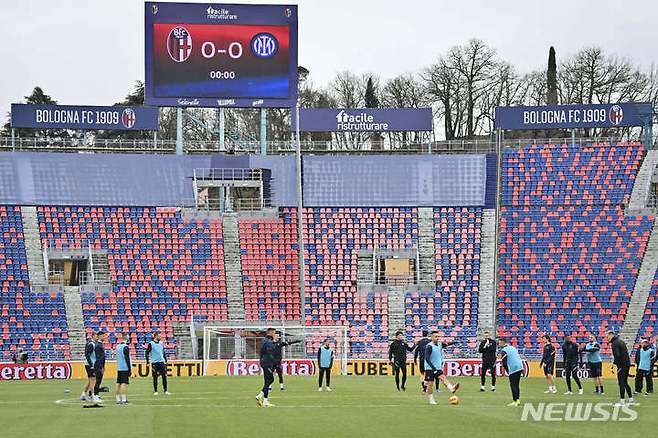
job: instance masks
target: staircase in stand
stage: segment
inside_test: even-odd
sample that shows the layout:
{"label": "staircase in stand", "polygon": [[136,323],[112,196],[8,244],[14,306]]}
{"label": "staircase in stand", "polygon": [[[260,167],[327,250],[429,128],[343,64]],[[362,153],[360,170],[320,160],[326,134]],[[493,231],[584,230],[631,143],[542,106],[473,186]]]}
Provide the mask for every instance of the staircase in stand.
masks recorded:
{"label": "staircase in stand", "polygon": [[243,285],[239,236],[238,215],[234,213],[227,213],[222,216],[225,273],[227,293],[229,320],[244,320],[245,316]]}
{"label": "staircase in stand", "polygon": [[80,288],[73,286],[64,286],[64,296],[69,340],[71,351],[71,358],[74,360],[84,360],[84,350],[86,342],[86,336],[82,311],[81,297]]}

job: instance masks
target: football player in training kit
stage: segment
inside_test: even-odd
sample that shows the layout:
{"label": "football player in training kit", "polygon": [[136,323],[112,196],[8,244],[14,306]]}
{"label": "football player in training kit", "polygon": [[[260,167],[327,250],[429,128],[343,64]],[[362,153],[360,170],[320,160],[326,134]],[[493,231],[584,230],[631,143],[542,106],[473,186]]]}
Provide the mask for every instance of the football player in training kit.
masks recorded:
{"label": "football player in training kit", "polygon": [[613,363],[617,368],[617,377],[620,393],[620,401],[614,405],[620,407],[626,404],[625,398],[628,396],[628,405],[633,405],[635,403],[631,389],[628,383],[628,378],[630,366],[631,365],[630,358],[626,344],[611,330],[606,333],[606,339],[611,345],[613,357]]}
{"label": "football player in training kit", "polygon": [[496,387],[496,372],[495,368],[496,362],[496,344],[491,338],[490,332],[486,331],[484,333],[484,340],[481,341],[478,348],[478,352],[482,354],[481,371],[481,381],[480,392],[485,392],[486,375],[487,371],[490,371],[492,382],[491,391],[495,391]]}
{"label": "football player in training kit", "polygon": [[130,349],[128,345],[128,335],[122,334],[120,338],[121,341],[116,348],[115,354],[117,366],[116,403],[122,405],[129,404],[127,397],[127,388],[128,388],[131,371]]}
{"label": "football player in training kit", "polygon": [[[425,359],[424,355],[426,346],[432,341],[428,338],[429,332],[426,330],[422,330],[422,338],[416,343],[414,353],[414,364],[418,364],[420,375],[422,392],[425,393],[426,389],[425,376]],[[438,379],[434,382],[438,393],[438,384],[439,382]]]}
{"label": "football player in training kit", "polygon": [[600,347],[594,335],[589,335],[589,341],[583,350],[586,354],[586,358],[588,365],[590,377],[592,378],[595,385],[595,394],[604,395],[604,392],[602,380],[602,360],[600,354]]}
{"label": "football player in training kit", "polygon": [[167,362],[166,354],[163,343],[161,341],[159,333],[154,333],[153,340],[148,343],[145,358],[147,364],[151,363],[151,369],[153,381],[154,396],[158,396],[158,376],[162,377],[162,383],[165,395],[171,395],[168,388],[166,362]]}
{"label": "football player in training kit", "polygon": [[544,345],[542,353],[542,358],[540,362],[540,368],[541,366],[548,383],[548,389],[544,393],[546,394],[551,393],[555,394],[557,391],[554,379],[554,374],[556,350],[552,343],[550,335],[544,335],[543,338]]}
{"label": "football player in training kit", "polygon": [[451,384],[443,372],[444,358],[444,348],[455,343],[453,342],[443,343],[439,342],[439,331],[433,331],[431,335],[431,342],[427,344],[425,351],[425,379],[427,387],[426,393],[429,399],[429,404],[433,405],[437,404],[433,395],[433,386],[437,377],[453,394],[459,389],[460,383]]}
{"label": "football player in training kit", "polygon": [[95,349],[96,333],[93,333],[91,338],[87,342],[85,346],[85,366],[86,374],[88,379],[85,385],[83,392],[80,397],[80,401],[91,401],[95,384],[94,364],[95,362]]}
{"label": "football player in training kit", "polygon": [[273,403],[270,403],[268,398],[271,386],[274,381],[275,351],[276,349],[275,340],[276,330],[272,328],[268,328],[262,343],[260,353],[260,365],[263,371],[263,375],[264,381],[262,389],[256,397],[256,400],[259,406],[264,407],[274,407]]}
{"label": "football player in training kit", "polygon": [[107,338],[106,334],[101,329],[97,333],[96,340],[94,343],[94,356],[95,354],[94,368],[95,382],[92,400],[95,404],[103,402],[99,395],[100,390],[100,386],[102,382],[104,373],[106,357],[105,354],[104,345],[103,345]]}
{"label": "football player in training kit", "polygon": [[274,343],[275,347],[274,354],[274,371],[277,373],[279,381],[281,391],[284,391],[285,389],[283,377],[282,360],[283,348],[290,345],[296,344],[301,342],[301,340],[287,342],[278,340],[280,336],[279,332],[275,332],[274,337]]}
{"label": "football player in training kit", "polygon": [[563,394],[568,395],[574,394],[572,393],[571,377],[575,381],[579,389],[578,391],[581,396],[583,393],[583,388],[577,373],[578,369],[582,363],[582,357],[580,353],[580,347],[573,341],[571,336],[567,335],[564,343],[562,346],[562,350],[564,365],[564,369],[567,386],[567,391]]}
{"label": "football player in training kit", "polygon": [[516,348],[508,344],[507,338],[501,338],[498,342],[500,349],[500,354],[503,366],[508,373],[513,401],[506,406],[520,406],[520,380],[523,374],[523,365],[521,357]]}
{"label": "football player in training kit", "polygon": [[334,356],[334,352],[330,345],[330,340],[327,338],[323,340],[323,345],[318,349],[317,359],[319,370],[319,387],[318,391],[322,393],[323,387],[323,377],[326,377],[326,390],[329,392],[333,391],[330,386],[331,378],[331,371],[333,364]]}
{"label": "football player in training kit", "polygon": [[646,389],[645,396],[653,392],[652,370],[655,357],[655,351],[653,347],[647,339],[642,339],[641,342],[640,347],[636,353],[635,359],[636,367],[635,390],[635,394],[641,394],[643,387],[643,380],[646,380]]}
{"label": "football player in training kit", "polygon": [[[414,348],[409,346],[406,342],[404,334],[401,330],[396,333],[396,339],[390,344],[388,354],[389,362],[392,364],[394,372],[396,386],[398,391],[406,391],[407,369],[406,370],[407,352],[413,351]],[[402,372],[402,383],[400,386],[400,372]]]}

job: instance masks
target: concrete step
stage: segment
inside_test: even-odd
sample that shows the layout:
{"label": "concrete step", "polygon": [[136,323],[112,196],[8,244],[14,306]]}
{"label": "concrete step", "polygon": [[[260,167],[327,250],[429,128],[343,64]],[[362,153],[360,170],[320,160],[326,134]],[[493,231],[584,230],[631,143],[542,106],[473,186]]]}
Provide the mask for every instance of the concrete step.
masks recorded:
{"label": "concrete step", "polygon": [[628,211],[641,210],[647,207],[647,201],[651,186],[652,178],[658,164],[658,150],[651,149],[647,151],[640,169],[637,175],[634,183],[630,201],[628,207]]}
{"label": "concrete step", "polygon": [[86,341],[85,331],[82,314],[82,308],[80,290],[78,287],[64,287],[64,296],[67,322],[69,338],[69,342],[71,347],[71,357],[75,360],[82,360],[84,357],[84,348]]}
{"label": "concrete step", "polygon": [[22,206],[21,210],[23,226],[23,232],[25,241],[28,266],[28,272],[30,280],[30,284],[38,285],[42,285],[47,283],[45,270],[48,268],[44,266],[44,260],[42,246],[39,229],[36,207],[32,206]]}
{"label": "concrete step", "polygon": [[481,333],[485,331],[494,331],[495,327],[496,298],[495,293],[495,274],[496,234],[496,212],[492,209],[484,209],[483,213],[481,233],[480,274],[480,280],[478,300],[478,332]]}
{"label": "concrete step", "polygon": [[222,216],[224,259],[229,319],[232,320],[244,320],[245,316],[241,261],[239,237],[238,215],[234,214],[225,214]]}
{"label": "concrete step", "polygon": [[647,301],[651,291],[655,274],[658,267],[658,227],[654,221],[650,236],[635,284],[633,292],[625,317],[624,322],[620,331],[620,336],[627,344],[631,348],[634,344],[638,335]]}

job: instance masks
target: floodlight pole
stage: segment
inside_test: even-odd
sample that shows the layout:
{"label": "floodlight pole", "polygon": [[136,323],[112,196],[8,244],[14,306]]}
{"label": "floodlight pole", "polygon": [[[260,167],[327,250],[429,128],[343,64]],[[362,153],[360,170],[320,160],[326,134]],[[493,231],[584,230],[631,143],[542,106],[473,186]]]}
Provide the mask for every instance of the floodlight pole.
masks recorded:
{"label": "floodlight pole", "polygon": [[300,323],[304,326],[306,321],[305,310],[306,299],[305,292],[305,261],[303,235],[303,204],[302,181],[302,165],[301,148],[300,125],[300,117],[299,104],[297,103],[294,110],[295,112],[296,125],[295,129],[296,139],[297,200],[298,250],[299,285],[300,297]]}
{"label": "floodlight pole", "polygon": [[11,137],[12,151],[16,152],[15,141],[15,128],[12,127],[11,132]]}
{"label": "floodlight pole", "polygon": [[260,134],[259,138],[260,146],[260,151],[261,155],[267,155],[266,137],[267,135],[267,108],[260,108]]}

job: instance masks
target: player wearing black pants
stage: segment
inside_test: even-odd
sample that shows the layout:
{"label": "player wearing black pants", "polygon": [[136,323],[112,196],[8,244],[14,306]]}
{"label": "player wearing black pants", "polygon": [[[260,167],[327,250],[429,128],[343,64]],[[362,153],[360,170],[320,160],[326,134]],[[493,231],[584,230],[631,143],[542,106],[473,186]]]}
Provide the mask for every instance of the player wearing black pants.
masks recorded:
{"label": "player wearing black pants", "polygon": [[629,399],[628,404],[635,404],[631,389],[628,383],[628,377],[630,365],[631,365],[630,358],[626,344],[612,331],[607,331],[606,338],[611,345],[613,356],[613,362],[617,369],[617,376],[620,393],[620,401],[614,405],[617,406],[621,406],[625,405],[625,399],[627,395]]}
{"label": "player wearing black pants", "polygon": [[575,381],[579,389],[579,394],[583,395],[583,388],[577,373],[578,368],[582,365],[582,357],[579,346],[573,341],[571,336],[566,336],[564,344],[562,346],[562,350],[564,365],[564,369],[567,386],[567,391],[564,395],[569,395],[573,394],[572,389],[571,378]]}
{"label": "player wearing black pants", "polygon": [[487,371],[491,373],[492,383],[491,390],[495,392],[496,380],[496,373],[495,369],[496,359],[496,344],[491,338],[490,334],[487,330],[484,334],[484,340],[481,341],[478,348],[478,352],[482,354],[481,370],[480,374],[481,378],[481,385],[480,390],[481,392],[485,391],[486,375]]}
{"label": "player wearing black pants", "polygon": [[158,396],[158,377],[162,377],[162,383],[165,395],[170,395],[168,388],[166,362],[167,364],[166,354],[163,343],[161,341],[159,333],[154,333],[153,340],[148,343],[145,356],[146,363],[151,363],[151,369],[153,381],[154,396]]}
{"label": "player wearing black pants", "polygon": [[261,390],[256,397],[258,405],[262,407],[273,407],[274,405],[270,403],[268,398],[270,390],[270,387],[274,381],[274,372],[276,348],[275,342],[276,330],[272,328],[268,328],[260,350],[260,365],[263,371],[264,382]]}
{"label": "player wearing black pants", "polygon": [[[414,355],[414,364],[418,363],[420,374],[421,382],[421,386],[423,393],[426,391],[425,374],[425,352],[426,346],[432,341],[428,338],[429,332],[426,330],[422,330],[422,338],[415,344]],[[437,379],[435,387],[438,388],[438,379]]]}
{"label": "player wearing black pants", "polygon": [[92,399],[93,402],[98,403],[102,402],[99,395],[101,383],[103,379],[105,363],[106,360],[104,347],[103,345],[107,338],[106,334],[101,330],[97,332],[97,339],[94,345],[95,361],[94,366],[95,384]]}
{"label": "player wearing black pants", "polygon": [[[396,333],[396,338],[390,345],[388,354],[389,360],[393,366],[395,377],[396,386],[398,391],[405,391],[406,387],[407,371],[406,366],[407,356],[407,352],[413,351],[413,347],[408,346],[405,340],[404,334],[401,330]],[[400,371],[402,374],[402,383],[400,386]]]}
{"label": "player wearing black pants", "polygon": [[548,389],[544,393],[546,394],[551,393],[555,394],[557,391],[554,380],[554,370],[556,350],[552,343],[550,335],[545,334],[542,339],[544,343],[540,365],[543,369],[543,371],[548,383]]}
{"label": "player wearing black pants", "polygon": [[274,357],[274,370],[278,376],[280,386],[280,390],[285,390],[283,376],[282,362],[283,348],[290,345],[296,344],[301,342],[300,340],[287,342],[281,341],[278,340],[279,334],[277,331],[276,335]]}

